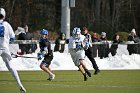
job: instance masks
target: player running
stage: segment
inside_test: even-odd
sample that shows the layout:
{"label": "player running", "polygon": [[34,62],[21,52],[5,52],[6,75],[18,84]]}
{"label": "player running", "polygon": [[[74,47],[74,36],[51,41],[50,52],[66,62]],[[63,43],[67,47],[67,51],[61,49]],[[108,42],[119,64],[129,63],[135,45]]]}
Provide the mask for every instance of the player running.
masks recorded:
{"label": "player running", "polygon": [[0,8],[0,55],[5,63],[6,65],[6,66],[11,73],[15,79],[21,92],[21,93],[25,93],[26,91],[21,82],[17,71],[17,70],[13,68],[15,67],[12,67],[11,62],[12,58],[9,50],[9,42],[10,40],[14,40],[15,39],[15,35],[11,26],[8,22],[4,21],[6,14],[5,10],[2,8]]}
{"label": "player running", "polygon": [[74,63],[79,69],[83,75],[84,77],[84,81],[87,81],[87,74],[90,78],[91,76],[91,74],[87,68],[85,63],[84,62],[85,57],[85,53],[84,49],[87,49],[89,45],[88,44],[86,40],[84,35],[81,35],[81,31],[80,28],[76,27],[75,27],[72,34],[74,34],[70,37],[68,46],[70,54],[71,54],[72,59]]}
{"label": "player running", "polygon": [[50,65],[53,58],[53,53],[51,49],[51,44],[48,39],[48,30],[44,29],[42,31],[41,29],[40,35],[41,33],[40,42],[39,40],[40,52],[38,54],[38,60],[42,60],[40,59],[44,58],[40,65],[40,68],[44,71],[49,74],[49,76],[48,80],[53,80],[55,78],[55,74],[53,74],[50,68]]}

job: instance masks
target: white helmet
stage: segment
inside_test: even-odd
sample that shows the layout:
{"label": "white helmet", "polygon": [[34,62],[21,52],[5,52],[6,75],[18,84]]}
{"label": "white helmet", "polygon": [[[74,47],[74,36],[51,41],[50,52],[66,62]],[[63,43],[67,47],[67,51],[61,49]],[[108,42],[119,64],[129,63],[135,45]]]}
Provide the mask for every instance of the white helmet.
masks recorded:
{"label": "white helmet", "polygon": [[4,9],[2,8],[0,8],[0,14],[3,15],[3,19],[5,19],[6,13]]}
{"label": "white helmet", "polygon": [[74,38],[80,38],[81,32],[80,28],[76,27],[73,29],[73,33],[72,33]]}
{"label": "white helmet", "polygon": [[80,28],[76,27],[75,27],[73,31],[73,35],[81,34],[81,32]]}

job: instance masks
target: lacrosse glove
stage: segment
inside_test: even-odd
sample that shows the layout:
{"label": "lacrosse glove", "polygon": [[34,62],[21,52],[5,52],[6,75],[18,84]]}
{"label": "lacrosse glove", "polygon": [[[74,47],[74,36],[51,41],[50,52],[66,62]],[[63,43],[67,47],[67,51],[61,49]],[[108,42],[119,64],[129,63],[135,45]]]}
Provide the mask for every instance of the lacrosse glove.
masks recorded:
{"label": "lacrosse glove", "polygon": [[39,53],[41,52],[37,53],[38,60],[40,60],[44,57],[43,53]]}

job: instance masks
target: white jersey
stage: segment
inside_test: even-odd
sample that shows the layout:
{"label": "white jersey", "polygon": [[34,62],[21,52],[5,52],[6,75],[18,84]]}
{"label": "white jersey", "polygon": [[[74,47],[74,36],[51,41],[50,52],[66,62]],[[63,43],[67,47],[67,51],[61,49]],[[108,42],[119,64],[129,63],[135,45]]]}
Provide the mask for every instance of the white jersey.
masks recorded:
{"label": "white jersey", "polygon": [[80,38],[75,38],[71,36],[69,40],[68,48],[71,49],[76,49],[77,47],[76,46],[77,44],[81,44],[82,48],[85,47],[82,45],[85,45],[84,42],[85,44],[84,39],[85,41],[85,36],[84,35],[80,35]]}
{"label": "white jersey", "polygon": [[15,35],[11,26],[8,22],[4,21],[1,23],[4,28],[4,35],[2,36],[0,36],[0,50],[4,50],[2,49],[6,50],[9,50],[9,44],[10,38],[15,38]]}

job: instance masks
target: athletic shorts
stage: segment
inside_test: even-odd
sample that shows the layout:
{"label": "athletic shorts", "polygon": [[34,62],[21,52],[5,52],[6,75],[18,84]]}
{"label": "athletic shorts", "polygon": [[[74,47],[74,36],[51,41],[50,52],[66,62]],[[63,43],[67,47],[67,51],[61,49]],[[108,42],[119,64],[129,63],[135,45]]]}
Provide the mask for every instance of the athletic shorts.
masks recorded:
{"label": "athletic shorts", "polygon": [[75,65],[75,66],[79,66],[80,64],[80,59],[85,59],[85,52],[82,48],[82,50],[74,51],[75,50],[70,50],[70,53],[73,61]]}
{"label": "athletic shorts", "polygon": [[53,58],[53,54],[52,56],[45,56],[43,61],[42,61],[40,65],[45,65],[47,67],[50,65]]}

